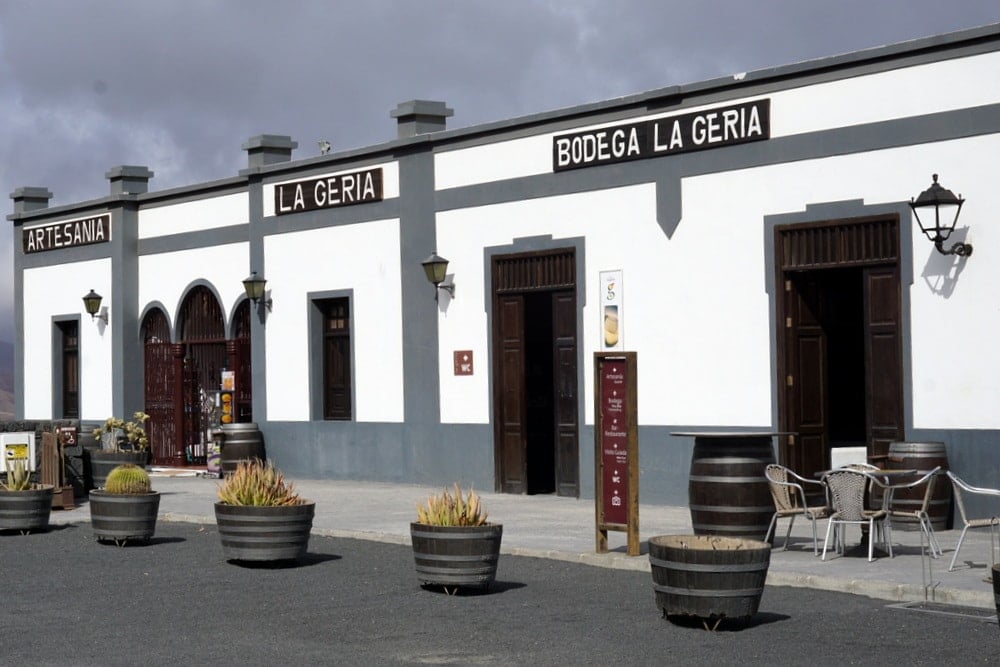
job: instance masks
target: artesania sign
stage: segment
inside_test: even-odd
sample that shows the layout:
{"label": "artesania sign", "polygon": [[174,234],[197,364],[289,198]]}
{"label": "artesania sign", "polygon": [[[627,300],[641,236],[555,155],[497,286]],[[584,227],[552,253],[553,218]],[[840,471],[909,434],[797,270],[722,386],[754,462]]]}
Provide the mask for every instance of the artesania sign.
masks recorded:
{"label": "artesania sign", "polygon": [[278,215],[378,201],[383,200],[383,176],[381,168],[378,168],[275,185],[275,213]]}
{"label": "artesania sign", "polygon": [[24,254],[107,242],[111,240],[110,225],[111,214],[103,215],[24,229],[22,233]]}
{"label": "artesania sign", "polygon": [[559,171],[627,161],[733,145],[768,139],[770,134],[769,98],[736,105],[713,108],[686,114],[562,135],[553,137],[553,171]]}

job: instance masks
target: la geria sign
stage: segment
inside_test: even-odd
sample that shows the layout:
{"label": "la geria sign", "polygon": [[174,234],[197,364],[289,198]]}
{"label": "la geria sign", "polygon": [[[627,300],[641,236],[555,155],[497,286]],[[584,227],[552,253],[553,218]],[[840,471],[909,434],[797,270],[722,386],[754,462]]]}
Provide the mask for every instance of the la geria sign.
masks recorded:
{"label": "la geria sign", "polygon": [[655,157],[764,140],[770,137],[769,98],[735,105],[711,108],[697,112],[555,136],[553,140],[553,171],[559,171]]}
{"label": "la geria sign", "polygon": [[381,168],[371,169],[276,185],[274,190],[275,204],[275,214],[279,215],[379,201],[383,199],[383,176]]}

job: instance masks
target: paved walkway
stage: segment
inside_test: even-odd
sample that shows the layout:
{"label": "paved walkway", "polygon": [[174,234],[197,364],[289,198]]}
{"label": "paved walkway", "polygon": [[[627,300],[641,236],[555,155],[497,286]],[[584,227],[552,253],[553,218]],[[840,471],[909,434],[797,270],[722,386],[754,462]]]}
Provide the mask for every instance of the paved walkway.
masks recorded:
{"label": "paved walkway", "polygon": [[[954,573],[946,571],[961,531],[940,531],[937,535],[945,556],[935,559],[920,559],[920,532],[893,530],[894,558],[882,557],[869,564],[866,553],[849,549],[846,556],[828,552],[826,562],[813,555],[810,523],[801,518],[796,521],[789,549],[773,551],[767,582],[771,585],[805,587],[866,595],[875,598],[899,601],[920,601],[925,599],[923,563],[930,563],[932,586],[926,598],[941,603],[992,608],[994,602],[991,584],[987,582],[992,558],[989,530],[969,531]],[[595,553],[595,502],[546,495],[526,496],[479,492],[493,520],[504,524],[503,553],[563,560],[616,569],[649,570],[645,539],[660,534],[691,534],[690,516],[686,507],[640,505],[639,516],[642,557],[626,556],[626,533],[609,532],[609,554]],[[294,485],[303,497],[317,502],[313,533],[409,545],[409,524],[415,517],[415,505],[441,488],[412,485],[330,480],[297,480]],[[154,471],[154,488],[162,493],[159,520],[214,524],[215,491],[220,481],[186,472]],[[74,509],[52,511],[52,523],[88,523],[90,510],[85,503]],[[860,538],[859,528],[848,527],[848,545]],[[826,521],[818,526],[821,548]],[[779,524],[779,545],[787,523]]]}

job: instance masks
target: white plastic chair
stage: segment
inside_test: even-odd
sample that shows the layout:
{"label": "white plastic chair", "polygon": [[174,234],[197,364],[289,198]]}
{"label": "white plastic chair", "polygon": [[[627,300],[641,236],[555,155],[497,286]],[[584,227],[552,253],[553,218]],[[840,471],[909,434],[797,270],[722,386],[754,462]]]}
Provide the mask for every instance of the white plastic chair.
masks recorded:
{"label": "white plastic chair", "polygon": [[819,555],[816,520],[827,517],[829,512],[827,505],[817,506],[809,506],[804,488],[807,485],[814,485],[822,490],[823,486],[821,482],[803,478],[787,467],[776,464],[769,464],[764,471],[768,481],[775,509],[764,541],[770,542],[779,518],[790,518],[782,550],[786,550],[792,527],[797,516],[804,516],[810,520],[812,524],[814,547],[814,555]]}
{"label": "white plastic chair", "polygon": [[997,513],[990,517],[982,518],[968,518],[962,494],[965,493],[1000,498],[1000,489],[996,489],[971,486],[951,472],[947,471],[948,476],[952,483],[956,502],[962,521],[964,525],[952,559],[948,571],[953,571],[956,560],[968,530],[978,528],[988,528],[1000,520],[1000,505],[997,509]]}

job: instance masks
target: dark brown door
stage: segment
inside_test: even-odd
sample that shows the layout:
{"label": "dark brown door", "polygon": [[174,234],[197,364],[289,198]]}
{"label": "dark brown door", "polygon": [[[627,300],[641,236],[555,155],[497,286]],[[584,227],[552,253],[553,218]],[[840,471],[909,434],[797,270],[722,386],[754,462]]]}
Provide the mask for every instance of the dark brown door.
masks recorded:
{"label": "dark brown door", "polygon": [[554,493],[574,497],[579,495],[579,470],[576,307],[574,250],[529,253],[494,258],[493,269],[494,298],[493,305],[495,467],[497,491],[510,493]]}
{"label": "dark brown door", "polygon": [[552,293],[554,362],[556,455],[555,478],[558,495],[575,497],[579,495],[578,427],[576,313],[576,301],[574,291]]}
{"label": "dark brown door", "polygon": [[778,301],[779,380],[779,423],[782,430],[796,433],[781,440],[780,460],[806,477],[829,467],[831,446],[866,446],[869,458],[886,454],[889,442],[903,438],[900,285],[898,254],[898,221],[894,218],[872,218],[776,228],[776,258],[783,295]]}
{"label": "dark brown door", "polygon": [[784,380],[790,423],[796,425],[790,429],[796,435],[786,438],[785,464],[797,471],[813,472],[826,468],[823,454],[827,449],[827,337],[819,319],[820,296],[818,282],[807,274],[789,277],[785,282],[786,300],[788,310],[787,327],[789,351],[786,376]]}
{"label": "dark brown door", "polygon": [[526,493],[526,460],[524,366],[524,314],[523,295],[509,295],[499,297],[496,314],[497,344],[497,387],[499,396],[495,421],[497,426],[497,438],[496,473],[498,490],[507,493]]}
{"label": "dark brown door", "polygon": [[900,285],[898,267],[879,267],[867,269],[864,273],[865,285],[865,336],[866,388],[868,424],[868,440],[871,444],[870,454],[878,456],[888,455],[889,443],[903,438],[902,379],[900,319]]}
{"label": "dark brown door", "polygon": [[146,428],[149,441],[149,448],[153,465],[180,465],[184,463],[183,442],[178,414],[182,414],[182,400],[180,390],[180,379],[183,363],[184,346],[171,343],[169,328],[166,317],[159,309],[153,309],[144,318],[142,328],[144,344],[144,410],[150,417]]}

